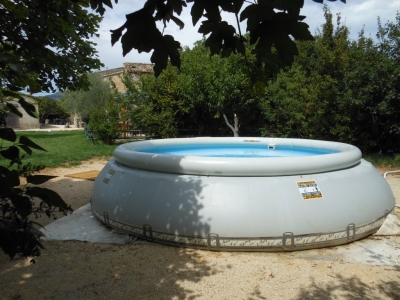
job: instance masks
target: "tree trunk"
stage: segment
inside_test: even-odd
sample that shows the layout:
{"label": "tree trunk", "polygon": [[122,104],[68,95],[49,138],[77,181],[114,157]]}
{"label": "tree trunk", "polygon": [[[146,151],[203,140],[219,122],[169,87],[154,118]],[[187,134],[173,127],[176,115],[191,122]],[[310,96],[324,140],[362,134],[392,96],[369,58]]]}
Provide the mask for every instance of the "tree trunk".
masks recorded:
{"label": "tree trunk", "polygon": [[225,114],[223,113],[222,112],[223,118],[224,116],[225,121],[229,128],[233,131],[234,137],[239,137],[239,123],[238,118],[236,114],[234,114],[234,126],[231,125],[228,120]]}

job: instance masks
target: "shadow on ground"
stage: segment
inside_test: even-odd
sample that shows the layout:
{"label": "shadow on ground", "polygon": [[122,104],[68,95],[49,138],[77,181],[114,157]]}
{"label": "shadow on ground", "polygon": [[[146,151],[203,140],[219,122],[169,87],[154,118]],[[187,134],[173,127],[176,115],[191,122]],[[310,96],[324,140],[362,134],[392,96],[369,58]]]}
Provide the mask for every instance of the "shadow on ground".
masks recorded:
{"label": "shadow on ground", "polygon": [[[194,250],[159,246],[144,246],[126,245],[122,246],[91,244],[79,242],[52,242],[44,244],[47,249],[42,257],[38,258],[36,264],[27,265],[24,259],[0,264],[1,269],[0,278],[0,290],[2,290],[2,299],[171,299],[175,298],[194,299],[201,295],[203,291],[184,287],[180,283],[187,281],[194,283],[199,282],[204,277],[214,275],[218,270],[209,266]],[[159,256],[160,247],[164,248],[162,252],[165,256]],[[79,247],[81,251],[74,251],[72,247]]]}
{"label": "shadow on ground", "polygon": [[[361,299],[365,300],[386,299],[400,299],[400,288],[399,281],[394,281],[376,280],[372,279],[368,283],[361,281],[357,276],[347,277],[342,274],[336,274],[336,277],[339,282],[330,282],[323,284],[318,283],[318,280],[314,278],[312,284],[307,287],[301,288],[298,295],[295,299],[301,300],[310,299]],[[395,270],[399,273],[400,269],[398,266]]]}

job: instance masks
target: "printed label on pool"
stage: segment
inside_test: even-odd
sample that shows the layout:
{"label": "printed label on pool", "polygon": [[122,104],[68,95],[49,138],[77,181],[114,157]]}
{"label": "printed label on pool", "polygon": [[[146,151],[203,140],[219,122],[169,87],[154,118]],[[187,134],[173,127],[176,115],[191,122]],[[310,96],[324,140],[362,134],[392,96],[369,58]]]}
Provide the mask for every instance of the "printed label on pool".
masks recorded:
{"label": "printed label on pool", "polygon": [[115,173],[115,170],[110,169],[108,173],[106,175],[103,180],[104,183],[108,184],[110,180]]}
{"label": "printed label on pool", "polygon": [[317,181],[303,181],[301,182],[297,182],[297,183],[300,193],[304,200],[311,200],[321,198],[323,198],[322,194],[316,182]]}

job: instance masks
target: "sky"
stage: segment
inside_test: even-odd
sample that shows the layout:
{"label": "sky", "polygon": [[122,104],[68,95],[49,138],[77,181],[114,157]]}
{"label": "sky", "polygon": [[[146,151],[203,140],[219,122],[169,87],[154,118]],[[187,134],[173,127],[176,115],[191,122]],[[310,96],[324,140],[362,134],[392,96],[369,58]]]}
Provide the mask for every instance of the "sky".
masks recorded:
{"label": "sky", "polygon": [[[337,12],[341,14],[342,21],[350,30],[350,39],[357,39],[359,32],[364,28],[365,36],[375,38],[377,30],[377,17],[379,16],[383,25],[389,21],[395,23],[396,16],[396,12],[400,10],[400,0],[347,0],[346,4],[339,1],[332,2],[324,1],[329,8],[334,17],[334,23],[335,25]],[[102,70],[122,67],[124,62],[145,63],[150,63],[151,53],[139,53],[133,50],[124,57],[122,55],[122,47],[120,41],[111,47],[111,35],[110,30],[118,28],[125,23],[125,15],[135,11],[143,7],[145,0],[119,0],[113,9],[107,8],[99,29],[99,38],[92,39],[97,45],[98,57],[105,66]],[[201,23],[201,19],[194,28],[193,27],[190,14],[190,7],[186,7],[179,18],[185,23],[185,27],[181,30],[171,21],[163,33],[171,35],[184,46],[192,47],[194,43],[203,37],[197,31]],[[302,15],[306,16],[305,22],[310,26],[310,31],[313,35],[318,30],[325,21],[323,14],[323,5],[309,0],[305,0],[304,6],[301,12]],[[224,13],[223,18],[230,24],[237,24],[232,16]],[[242,22],[242,32],[245,31],[246,23]]]}

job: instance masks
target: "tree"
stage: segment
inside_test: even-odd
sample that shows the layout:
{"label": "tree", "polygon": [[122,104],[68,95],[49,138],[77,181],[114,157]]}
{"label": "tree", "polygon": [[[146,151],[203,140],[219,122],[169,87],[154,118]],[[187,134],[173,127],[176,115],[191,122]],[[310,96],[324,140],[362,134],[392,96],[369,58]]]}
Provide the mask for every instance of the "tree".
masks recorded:
{"label": "tree", "polygon": [[351,53],[349,46],[350,42],[348,38],[349,32],[347,28],[341,24],[339,15],[337,21],[338,26],[334,28],[332,16],[328,8],[324,7],[326,21],[315,37],[315,41],[297,41],[299,52],[292,67],[284,70],[279,73],[276,79],[272,80],[266,90],[266,97],[262,104],[266,118],[265,133],[271,132],[279,136],[286,136],[332,140],[338,140],[344,142],[351,142],[352,130],[350,126],[351,91],[346,77],[352,65],[350,61]]}
{"label": "tree", "polygon": [[149,136],[156,138],[178,137],[178,128],[190,128],[190,123],[189,119],[194,116],[190,115],[192,104],[182,97],[182,87],[178,69],[169,65],[159,77],[149,76],[142,76],[138,82],[132,82],[126,73],[123,81],[127,89],[125,105],[130,120],[136,128],[144,129]]}
{"label": "tree", "polygon": [[57,86],[60,90],[68,89],[87,88],[89,83],[86,74],[93,69],[99,69],[102,64],[96,57],[95,44],[88,39],[93,36],[97,36],[97,31],[101,18],[85,10],[83,6],[89,5],[89,1],[75,1],[71,0],[61,1],[52,0],[44,2],[37,0],[21,0],[17,1],[3,0],[0,5],[0,33],[1,37],[0,44],[0,89],[6,88],[12,91],[18,91],[26,89],[32,93],[43,91],[54,91]]}
{"label": "tree", "polygon": [[262,136],[312,138],[315,132],[311,125],[315,119],[321,118],[321,110],[315,108],[315,103],[318,103],[317,95],[316,91],[310,86],[310,82],[303,68],[295,63],[291,68],[280,72],[275,79],[270,82],[266,89],[265,95],[260,102],[260,107],[262,111],[260,126]]}
{"label": "tree", "polygon": [[[94,131],[96,136],[100,138],[105,144],[112,145],[115,141],[120,135],[119,130],[119,124],[125,121],[125,116],[123,113],[123,109],[124,100],[122,95],[121,95],[113,84],[112,93],[108,94],[104,102],[100,105],[94,108],[90,113],[90,129]],[[91,89],[95,88],[94,85]]]}
{"label": "tree", "polygon": [[56,118],[60,119],[64,119],[69,118],[70,114],[61,104],[58,100],[51,99],[46,97],[37,97],[36,100],[38,104],[38,109],[40,114],[39,119],[40,117],[40,122],[44,124],[46,119],[52,119]]}
{"label": "tree", "polygon": [[[70,0],[60,1],[51,0],[45,2],[37,0],[2,0],[0,6],[0,124],[4,124],[5,117],[11,112],[19,116],[23,115],[8,101],[16,99],[25,111],[33,117],[38,117],[34,106],[24,100],[16,91],[26,90],[32,93],[40,91],[51,91],[57,87],[62,90],[66,88],[75,89],[88,87],[88,79],[84,74],[93,69],[98,69],[102,65],[97,58],[93,43],[88,40],[91,36],[95,35],[101,18],[86,11],[83,7],[89,5],[89,0],[77,1]],[[20,150],[31,156],[33,149],[46,151],[25,136],[18,137],[12,129],[1,127],[0,132],[0,247],[11,258],[18,254],[26,257],[39,255],[42,246],[39,240],[41,233],[30,218],[32,215],[44,213],[50,217],[57,211],[67,213],[72,210],[54,191],[34,186],[52,178],[47,176],[31,176],[32,172],[41,170],[45,166],[33,166],[22,162],[24,155]],[[26,176],[28,184],[21,187],[19,177]],[[39,206],[35,206],[35,199],[41,199]]]}
{"label": "tree", "polygon": [[[251,94],[248,88],[249,84],[249,78],[242,71],[242,62],[239,54],[233,54],[228,57],[224,58],[219,55],[211,55],[203,40],[196,43],[192,49],[187,48],[181,53],[182,61],[180,76],[182,95],[187,103],[191,103],[196,113],[192,113],[192,117],[209,135],[211,129],[213,135],[219,135],[226,132],[226,130],[221,130],[221,116],[234,136],[239,136],[239,125],[242,133],[250,134],[254,133],[255,121],[259,115],[258,102],[258,97]],[[248,53],[249,60],[255,56]],[[212,130],[212,126],[215,126],[217,130]]]}
{"label": "tree", "polygon": [[315,116],[308,116],[314,121],[309,124],[315,128],[313,136],[316,138],[332,140],[333,139],[345,142],[350,142],[348,138],[351,134],[350,122],[348,113],[350,100],[348,84],[346,80],[346,75],[351,65],[350,61],[349,36],[349,29],[341,23],[340,15],[337,16],[337,28],[334,27],[333,22],[332,15],[327,7],[324,7],[324,13],[326,21],[322,26],[322,30],[316,38],[314,43],[300,42],[300,47],[304,47],[303,54],[298,56],[298,61],[304,68],[309,78],[308,85],[310,89],[315,92],[313,100],[309,105],[314,106],[314,113],[317,112]]}
{"label": "tree", "polygon": [[80,90],[76,91],[70,90],[66,90],[63,94],[61,100],[62,105],[66,108],[73,114],[78,114],[81,119],[88,121],[90,118],[91,112],[103,106],[108,98],[112,92],[111,85],[109,81],[105,81],[98,73],[90,73],[86,74],[89,80],[90,86],[89,90]]}
{"label": "tree", "polygon": [[355,131],[353,139],[356,144],[366,151],[398,151],[400,148],[399,136],[400,132],[400,73],[400,14],[397,13],[395,23],[390,22],[383,26],[378,17],[378,43],[376,43],[370,38],[366,38],[361,31],[358,41],[351,44],[352,54],[352,67],[349,71],[346,79],[352,91],[352,103],[351,126]]}
{"label": "tree", "polygon": [[[216,55],[211,56],[203,41],[199,41],[192,49],[186,48],[181,52],[182,63],[180,71],[171,65],[158,77],[143,77],[138,83],[134,84],[127,77],[124,82],[127,88],[127,99],[131,100],[130,110],[131,118],[135,125],[142,129],[150,130],[155,136],[164,137],[173,137],[178,135],[178,129],[200,129],[203,135],[238,135],[239,128],[245,134],[253,134],[258,131],[255,126],[258,121],[259,113],[257,98],[250,93],[248,87],[248,78],[241,70],[240,57],[236,54],[226,58]],[[236,128],[232,124],[236,121]]]}
{"label": "tree", "polygon": [[[0,219],[0,249],[12,259],[16,254],[26,257],[40,255],[40,248],[44,248],[38,239],[43,235],[36,227],[40,225],[32,221],[32,216],[44,214],[50,217],[55,217],[55,213],[60,212],[66,214],[72,211],[71,207],[67,205],[57,193],[46,188],[42,188],[34,185],[42,184],[55,176],[31,175],[31,174],[44,168],[44,166],[35,166],[28,163],[23,163],[24,154],[20,154],[22,150],[25,154],[32,155],[32,149],[46,151],[44,149],[25,136],[17,137],[14,131],[10,128],[0,128],[0,206],[1,210]],[[26,177],[28,183],[24,186],[21,186],[20,177]],[[20,117],[22,116],[20,112],[16,111]],[[38,205],[35,200],[40,200]],[[2,114],[2,119],[6,116]]]}
{"label": "tree", "polygon": [[[246,1],[246,6],[244,0],[216,0],[212,1],[196,0],[177,1],[171,0],[147,0],[142,9],[125,16],[128,20],[120,27],[112,31],[111,39],[113,46],[120,38],[124,56],[133,49],[143,52],[153,51],[151,61],[155,64],[154,69],[156,77],[166,68],[168,59],[173,66],[180,68],[181,63],[179,53],[180,43],[169,35],[164,35],[157,27],[157,22],[161,22],[165,28],[171,20],[182,29],[185,24],[178,18],[188,3],[193,2],[191,10],[193,26],[203,17],[205,19],[199,29],[199,33],[207,36],[205,43],[210,49],[211,55],[220,54],[226,57],[235,52],[243,54],[247,67],[247,71],[253,83],[260,84],[264,83],[283,66],[291,64],[298,52],[294,40],[312,40],[313,38],[308,29],[308,25],[302,21],[306,18],[300,15],[300,11],[304,4],[304,0],[268,1]],[[239,22],[247,21],[247,31],[249,35],[249,43],[254,46],[255,61],[251,62],[246,59],[244,46],[245,40],[240,30]],[[98,12],[104,13],[104,4],[112,8],[111,0],[91,0],[92,8],[96,8]],[[221,11],[234,14],[238,31],[233,26],[222,19]],[[313,0],[322,4],[324,0]]]}
{"label": "tree", "polygon": [[400,147],[398,136],[399,132],[400,106],[399,102],[400,96],[400,66],[396,52],[399,44],[400,20],[397,20],[397,24],[389,23],[383,26],[378,23],[379,42],[377,43],[360,32],[358,40],[350,42],[348,28],[340,23],[340,14],[334,27],[331,13],[325,8],[326,22],[315,36],[315,42],[305,41],[297,42],[299,54],[291,68],[284,69],[277,75],[276,79],[272,79],[266,89],[266,96],[261,102],[264,117],[263,134],[271,135],[334,140],[356,145],[365,152],[390,151],[398,151]]}

